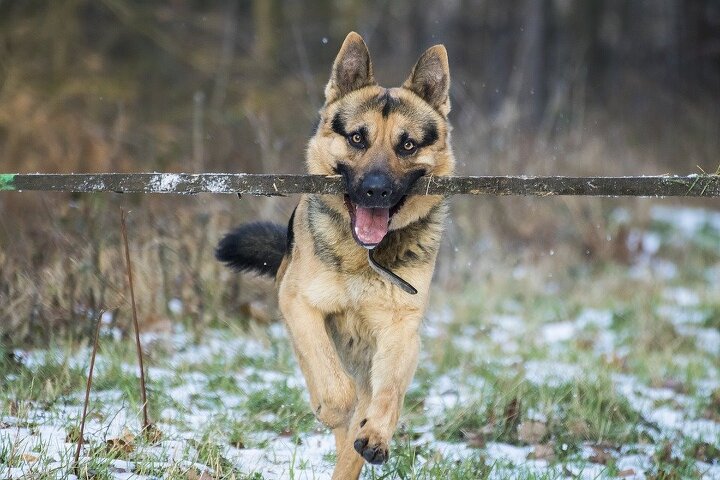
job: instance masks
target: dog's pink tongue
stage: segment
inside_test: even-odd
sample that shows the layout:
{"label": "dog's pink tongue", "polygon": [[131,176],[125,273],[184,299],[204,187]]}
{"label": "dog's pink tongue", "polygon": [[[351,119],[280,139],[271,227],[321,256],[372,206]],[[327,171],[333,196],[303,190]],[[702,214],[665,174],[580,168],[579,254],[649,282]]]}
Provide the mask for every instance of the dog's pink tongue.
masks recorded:
{"label": "dog's pink tongue", "polygon": [[363,244],[374,245],[379,243],[387,233],[389,220],[389,208],[364,208],[357,205],[355,213],[355,233],[357,237]]}

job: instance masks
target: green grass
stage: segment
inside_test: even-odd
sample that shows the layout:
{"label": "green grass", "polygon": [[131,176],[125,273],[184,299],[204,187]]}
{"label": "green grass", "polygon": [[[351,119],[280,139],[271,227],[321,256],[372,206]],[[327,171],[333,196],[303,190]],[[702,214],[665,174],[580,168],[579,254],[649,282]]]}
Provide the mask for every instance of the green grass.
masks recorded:
{"label": "green grass", "polygon": [[550,472],[538,474],[525,467],[505,461],[487,461],[480,452],[462,460],[447,459],[428,445],[417,445],[395,442],[393,446],[392,455],[389,461],[381,467],[374,469],[364,477],[374,480],[398,479],[405,480],[422,480],[445,479],[456,480],[497,478],[498,473],[502,473],[511,478],[522,480],[553,480],[566,477],[561,473]]}
{"label": "green grass", "polygon": [[517,429],[520,422],[533,420],[529,412],[547,418],[547,437],[559,444],[577,445],[584,442],[621,444],[640,440],[635,429],[641,417],[629,405],[626,399],[615,392],[611,382],[606,378],[565,383],[559,386],[537,385],[519,377],[497,380],[487,392],[478,392],[473,402],[468,405],[457,406],[448,411],[442,423],[436,426],[436,434],[438,438],[451,441],[463,441],[467,436],[482,432],[488,441],[500,441],[519,444]]}
{"label": "green grass", "polygon": [[[392,455],[389,461],[377,471],[373,470],[370,477],[374,480],[395,479],[433,479],[438,478],[459,479],[472,478],[485,479],[491,470],[480,458],[473,458],[458,462],[448,461],[438,457],[426,446],[418,446],[407,443],[403,444],[396,442],[393,446]],[[418,467],[418,457],[430,460],[422,466]]]}
{"label": "green grass", "polygon": [[208,430],[203,435],[194,445],[197,450],[197,457],[196,461],[209,467],[214,477],[223,478],[229,478],[232,474],[242,475],[242,472],[233,465],[225,456],[223,446],[217,443],[216,439],[218,435],[223,433],[212,430]]}
{"label": "green grass", "polygon": [[308,432],[316,426],[316,422],[304,397],[304,391],[298,388],[288,386],[287,382],[275,382],[270,387],[250,393],[245,403],[245,407],[250,417],[249,421],[258,430],[268,430],[278,434],[292,436],[302,432]]}
{"label": "green grass", "polygon": [[10,351],[5,351],[0,345],[0,369],[3,373],[0,377],[0,391],[3,397],[20,402],[31,401],[46,404],[52,404],[64,396],[76,391],[84,385],[86,377],[84,368],[79,366],[71,366],[68,360],[68,351],[61,351],[56,348],[49,349],[40,363],[27,368],[22,362],[16,359]]}
{"label": "green grass", "polygon": [[[691,420],[720,421],[720,387],[711,388],[719,373],[716,354],[699,348],[701,339],[684,331],[683,315],[692,313],[699,328],[720,329],[720,293],[709,285],[703,269],[720,261],[720,254],[702,246],[686,251],[667,242],[660,251],[679,266],[678,277],[666,282],[628,278],[627,266],[612,263],[568,270],[564,276],[555,271],[556,290],[547,291],[541,269],[523,279],[513,278],[510,267],[495,267],[487,282],[469,283],[465,292],[441,295],[430,304],[453,314],[423,341],[423,351],[416,377],[406,397],[401,428],[394,439],[388,464],[365,470],[363,479],[479,479],[503,477],[546,480],[567,477],[566,468],[602,470],[601,478],[612,478],[621,472],[616,457],[634,452],[647,458],[651,466],[645,477],[656,480],[698,478],[704,465],[719,461],[720,443],[691,438],[678,431],[664,431],[634,408],[618,387],[618,375],[631,380],[650,407],[675,410]],[[326,432],[312,415],[287,338],[261,329],[222,325],[198,327],[187,321],[187,341],[179,346],[157,342],[147,348],[149,414],[168,438],[183,443],[182,459],[204,465],[214,478],[262,480],[264,473],[242,462],[245,452],[260,455],[290,478],[312,478],[318,466],[304,456]],[[201,472],[181,463],[163,463],[169,454],[167,443],[150,444],[139,435],[140,399],[133,342],[102,337],[88,418],[96,425],[86,447],[85,471],[93,478],[111,478],[110,457],[132,460],[136,474],[177,479],[200,478]],[[87,346],[69,339],[59,339],[45,351],[32,354],[31,367],[0,348],[0,417],[13,417],[12,429],[38,430],[45,422],[61,426],[69,439],[77,439],[79,422],[76,413],[81,405],[89,356]],[[134,437],[132,450],[110,452],[98,426],[107,425],[122,412]],[[589,308],[608,316],[609,325],[591,323],[578,328],[568,340],[544,339],[547,324],[574,324]],[[491,443],[530,453],[540,446],[549,450],[548,467],[538,469],[522,454],[515,462],[490,456]],[[22,465],[22,451],[11,435],[0,435],[0,467]],[[697,295],[697,305],[675,305],[670,289],[682,287]],[[584,453],[593,445],[612,453],[601,466],[592,463]],[[39,465],[51,465],[46,443],[33,446]],[[441,452],[440,440],[455,449],[473,447],[459,457]],[[337,459],[333,451],[322,451],[321,467],[328,468]],[[436,401],[444,394],[458,402],[439,409]],[[541,434],[520,434],[534,421]],[[503,324],[502,315],[516,320],[520,326]],[[656,398],[644,397],[649,392],[663,393]],[[71,458],[60,459],[66,470]],[[664,239],[674,233],[660,231]]]}

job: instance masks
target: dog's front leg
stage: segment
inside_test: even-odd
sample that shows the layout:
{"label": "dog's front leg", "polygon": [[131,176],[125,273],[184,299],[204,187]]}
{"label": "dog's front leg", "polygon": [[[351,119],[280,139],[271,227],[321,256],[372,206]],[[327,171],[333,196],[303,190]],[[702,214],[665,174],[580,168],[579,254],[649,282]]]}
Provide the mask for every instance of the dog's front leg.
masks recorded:
{"label": "dog's front leg", "polygon": [[414,375],[417,366],[420,343],[418,329],[421,318],[410,318],[390,323],[377,335],[377,346],[372,362],[371,382],[372,394],[365,416],[357,425],[351,425],[350,431],[358,432],[354,444],[355,450],[370,463],[381,464],[387,460],[390,440],[395,430],[402,407],[405,394]]}
{"label": "dog's front leg", "polygon": [[346,427],[356,404],[356,391],[354,383],[344,369],[336,350],[327,332],[323,313],[310,305],[298,294],[281,289],[279,298],[281,311],[286,323],[300,367],[306,380],[310,395],[313,412],[322,423],[331,428]]}
{"label": "dog's front leg", "polygon": [[358,479],[365,462],[363,458],[356,453],[353,445],[359,429],[358,425],[365,416],[370,399],[369,392],[364,392],[362,388],[358,390],[358,402],[350,422],[350,427],[343,430],[338,429],[333,432],[336,434],[337,462],[332,477],[333,480],[354,480]]}

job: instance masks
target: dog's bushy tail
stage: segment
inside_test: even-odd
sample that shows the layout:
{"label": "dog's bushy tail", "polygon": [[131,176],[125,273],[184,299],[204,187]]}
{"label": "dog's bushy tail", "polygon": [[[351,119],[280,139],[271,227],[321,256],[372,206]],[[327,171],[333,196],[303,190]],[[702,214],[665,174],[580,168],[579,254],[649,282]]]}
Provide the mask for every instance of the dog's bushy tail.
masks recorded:
{"label": "dog's bushy tail", "polygon": [[269,222],[255,222],[240,226],[224,236],[216,248],[215,255],[217,259],[235,270],[247,272],[253,271],[261,274],[275,276],[287,249],[287,227]]}

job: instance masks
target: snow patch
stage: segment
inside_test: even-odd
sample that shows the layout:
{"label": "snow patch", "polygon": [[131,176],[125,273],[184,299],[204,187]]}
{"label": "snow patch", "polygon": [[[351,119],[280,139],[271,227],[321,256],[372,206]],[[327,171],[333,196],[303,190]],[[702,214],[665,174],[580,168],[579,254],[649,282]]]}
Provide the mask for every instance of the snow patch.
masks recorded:
{"label": "snow patch", "polygon": [[693,236],[703,229],[708,227],[720,232],[720,212],[711,211],[706,209],[685,207],[654,205],[656,206],[651,207],[650,214],[653,220],[671,225],[686,236]]}
{"label": "snow patch", "polygon": [[153,192],[173,192],[179,184],[182,178],[179,174],[165,173],[160,174],[156,174],[151,177],[149,184],[149,190]]}
{"label": "snow patch", "polygon": [[558,322],[544,325],[541,329],[541,333],[546,343],[551,343],[562,342],[567,341],[573,338],[575,334],[575,324],[572,322],[566,321],[568,322]]}

